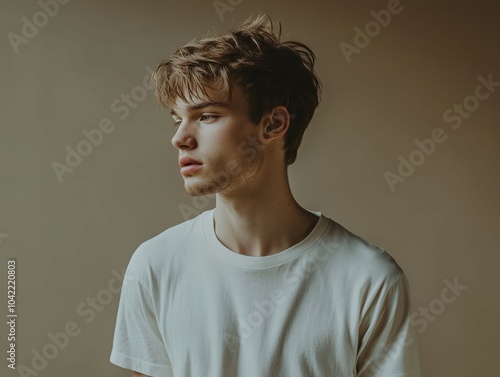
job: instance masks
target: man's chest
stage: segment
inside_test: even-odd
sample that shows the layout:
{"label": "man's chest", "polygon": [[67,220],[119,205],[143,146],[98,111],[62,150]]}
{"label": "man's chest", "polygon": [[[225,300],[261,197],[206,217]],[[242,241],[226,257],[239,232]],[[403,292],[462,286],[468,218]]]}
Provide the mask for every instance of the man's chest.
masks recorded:
{"label": "man's chest", "polygon": [[195,360],[195,364],[213,368],[210,373],[229,373],[220,368],[235,368],[233,372],[242,373],[236,369],[251,366],[259,366],[255,373],[293,373],[301,370],[302,375],[317,375],[354,362],[357,349],[357,332],[345,301],[346,297],[310,276],[295,280],[279,278],[242,276],[238,279],[231,275],[211,274],[195,269],[179,277],[166,294],[168,295],[159,309],[159,326],[173,364],[181,365],[186,369]]}

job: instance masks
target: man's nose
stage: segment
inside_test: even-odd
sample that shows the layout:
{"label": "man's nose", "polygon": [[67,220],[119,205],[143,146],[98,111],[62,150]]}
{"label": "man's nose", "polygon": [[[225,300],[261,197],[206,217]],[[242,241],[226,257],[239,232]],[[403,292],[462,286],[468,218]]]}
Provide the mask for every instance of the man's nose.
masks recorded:
{"label": "man's nose", "polygon": [[172,144],[175,148],[180,149],[193,148],[196,146],[195,127],[195,122],[190,122],[186,120],[181,122],[177,128],[175,133],[171,141]]}

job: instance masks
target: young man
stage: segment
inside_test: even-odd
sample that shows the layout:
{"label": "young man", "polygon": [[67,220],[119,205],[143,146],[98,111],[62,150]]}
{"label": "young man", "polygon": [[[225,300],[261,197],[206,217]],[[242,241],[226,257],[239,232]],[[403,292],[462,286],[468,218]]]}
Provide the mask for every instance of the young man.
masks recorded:
{"label": "young man", "polygon": [[179,151],[180,172],[189,195],[195,196],[216,193],[216,206],[143,242],[133,254],[126,271],[119,306],[110,362],[132,371],[134,376],[216,377],[275,377],[420,376],[417,343],[410,319],[409,283],[401,268],[385,250],[352,233],[320,212],[304,209],[295,200],[288,185],[287,167],[294,162],[302,137],[320,100],[321,84],[314,72],[315,54],[301,42],[282,42],[270,19],[260,16],[244,22],[241,27],[222,36],[193,41],[177,50],[173,56],[159,64],[153,76],[159,102],[171,110],[176,130],[171,142]]}

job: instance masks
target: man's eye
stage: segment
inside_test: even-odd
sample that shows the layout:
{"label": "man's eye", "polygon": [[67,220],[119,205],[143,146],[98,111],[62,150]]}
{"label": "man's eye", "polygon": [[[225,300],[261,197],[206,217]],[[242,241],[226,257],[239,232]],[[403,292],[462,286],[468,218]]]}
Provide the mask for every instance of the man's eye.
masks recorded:
{"label": "man's eye", "polygon": [[174,121],[173,126],[175,128],[176,128],[180,125],[181,121]]}
{"label": "man's eye", "polygon": [[[217,117],[218,116],[210,115],[202,115],[201,118],[203,120],[215,120]],[[207,118],[213,118],[211,119],[205,119]]]}

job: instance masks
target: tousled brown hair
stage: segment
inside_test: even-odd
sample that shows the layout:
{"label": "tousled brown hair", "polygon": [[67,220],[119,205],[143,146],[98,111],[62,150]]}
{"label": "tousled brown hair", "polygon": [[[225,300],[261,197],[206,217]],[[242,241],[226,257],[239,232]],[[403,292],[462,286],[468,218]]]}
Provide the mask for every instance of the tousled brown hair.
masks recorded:
{"label": "tousled brown hair", "polygon": [[176,50],[174,55],[159,63],[152,76],[158,102],[164,107],[172,109],[179,97],[187,103],[184,93],[185,89],[193,97],[202,99],[210,98],[205,88],[210,88],[223,95],[228,103],[231,98],[231,84],[237,84],[244,90],[249,106],[249,119],[257,125],[264,115],[268,114],[277,106],[285,106],[290,114],[290,125],[285,137],[285,162],[287,166],[294,162],[305,130],[308,126],[321,99],[321,83],[314,71],[315,55],[309,47],[299,41],[281,41],[281,23],[279,22],[279,31],[275,31],[271,18],[266,15],[258,15],[255,19],[247,18],[237,30],[229,30],[226,34],[214,37],[206,36],[199,40],[194,39]]}

